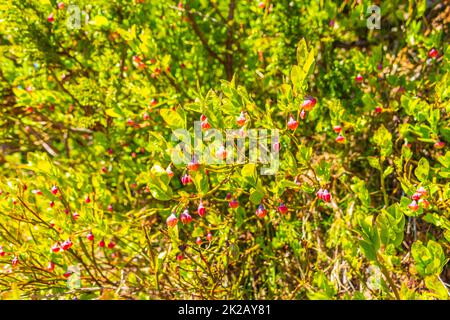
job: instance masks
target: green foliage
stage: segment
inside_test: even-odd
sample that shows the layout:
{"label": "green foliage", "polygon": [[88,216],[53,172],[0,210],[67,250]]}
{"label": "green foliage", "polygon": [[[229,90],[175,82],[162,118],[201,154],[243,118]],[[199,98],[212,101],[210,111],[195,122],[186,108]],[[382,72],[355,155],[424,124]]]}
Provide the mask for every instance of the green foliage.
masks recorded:
{"label": "green foliage", "polygon": [[[0,7],[0,299],[303,299],[448,299],[450,232],[450,129],[449,125],[450,97],[448,27],[443,1],[381,1],[382,14],[381,29],[367,30],[365,17],[369,4],[363,1],[262,1],[234,1],[80,0],[58,6],[58,2],[5,0]],[[224,162],[215,153],[224,144],[228,156],[238,158],[238,137],[244,137],[244,161]],[[264,129],[269,137],[254,137],[263,147],[253,154],[249,151],[252,129]],[[212,130],[195,127],[203,114]],[[290,117],[299,123],[295,130],[288,127]],[[269,139],[275,129],[279,134],[276,142]],[[316,98],[314,106],[306,105],[309,98]],[[325,189],[331,198],[317,196]],[[438,56],[429,55],[431,48],[437,49]],[[81,274],[66,274],[75,267]],[[244,114],[244,126],[236,120]],[[264,151],[272,151],[264,162]],[[199,168],[187,165],[196,160]],[[197,160],[192,154],[202,151]],[[175,215],[177,223],[169,226]]]}

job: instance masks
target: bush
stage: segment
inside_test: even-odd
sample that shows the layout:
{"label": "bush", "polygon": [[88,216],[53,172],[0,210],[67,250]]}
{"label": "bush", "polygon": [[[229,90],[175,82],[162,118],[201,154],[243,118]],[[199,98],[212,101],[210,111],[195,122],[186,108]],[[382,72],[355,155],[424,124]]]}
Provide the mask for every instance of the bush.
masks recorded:
{"label": "bush", "polygon": [[[368,28],[367,20],[373,18],[366,2],[268,1],[157,1],[105,0],[65,2],[5,0],[2,4],[0,74],[1,95],[0,168],[0,294],[3,299],[258,299],[448,299],[450,223],[449,83],[448,8],[442,1],[382,1],[380,29]],[[238,154],[239,141],[244,141],[243,161],[218,161]],[[199,140],[194,131],[201,132],[203,145],[193,144]]]}

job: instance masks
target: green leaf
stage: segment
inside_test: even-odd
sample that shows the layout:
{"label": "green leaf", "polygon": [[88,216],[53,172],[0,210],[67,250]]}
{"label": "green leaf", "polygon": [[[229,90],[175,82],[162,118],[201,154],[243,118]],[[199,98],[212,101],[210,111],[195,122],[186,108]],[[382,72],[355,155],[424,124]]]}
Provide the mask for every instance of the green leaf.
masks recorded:
{"label": "green leaf", "polygon": [[425,247],[419,239],[418,241],[414,242],[411,249],[411,253],[415,261],[415,265],[417,270],[419,274],[423,276],[432,275],[439,275],[442,271],[445,264],[447,263],[448,259],[446,259],[444,252],[440,244],[430,239]]}
{"label": "green leaf", "polygon": [[424,182],[428,180],[429,170],[429,163],[427,159],[423,157],[423,158],[420,159],[417,167],[414,172],[419,181]]}
{"label": "green leaf", "polygon": [[396,247],[400,246],[403,240],[404,233],[405,219],[403,214],[396,204],[385,210],[382,210],[381,214],[378,216],[376,221],[378,226],[380,229],[380,239],[382,243],[386,246],[392,244]]}
{"label": "green leaf", "polygon": [[369,261],[377,261],[377,258],[376,251],[372,244],[366,241],[362,240],[360,240],[359,243],[361,250],[366,257]]}
{"label": "green leaf", "polygon": [[294,93],[299,94],[300,94],[303,87],[303,85],[306,75],[302,69],[298,66],[294,65],[291,70],[291,80],[293,85],[293,89]]}
{"label": "green leaf", "polygon": [[425,279],[425,284],[429,290],[430,289],[433,292],[436,297],[436,298],[444,300],[448,299],[449,295],[447,289],[437,275],[433,275],[435,276],[427,276]]}
{"label": "green leaf", "polygon": [[257,178],[256,168],[256,164],[252,163],[247,163],[249,164],[244,165],[241,171],[241,175],[244,179],[246,182],[252,186],[256,186]]}
{"label": "green leaf", "polygon": [[172,199],[172,189],[163,183],[160,179],[156,178],[157,179],[153,179],[153,181],[148,184],[150,191],[152,195],[155,199],[160,200],[166,201]]}
{"label": "green leaf", "polygon": [[323,160],[322,159],[316,167],[315,166],[315,171],[317,175],[318,176],[323,180],[321,181],[328,182],[330,179],[330,174],[331,162]]}
{"label": "green leaf", "polygon": [[149,188],[151,194],[155,199],[164,201],[171,200],[173,195],[172,189],[168,186],[170,179],[167,174],[167,173],[159,164],[155,164],[149,172],[142,172],[135,180],[140,183],[145,183]]}
{"label": "green leaf", "polygon": [[296,156],[300,163],[304,165],[307,165],[310,161],[313,150],[312,147],[308,147],[302,144],[299,148],[299,151]]}
{"label": "green leaf", "polygon": [[370,195],[365,183],[365,182],[357,177],[353,177],[352,182],[353,180],[353,184],[351,186],[352,191],[356,194],[364,206],[369,207],[370,207]]}
{"label": "green leaf", "polygon": [[304,64],[304,62],[307,58],[308,50],[307,46],[306,41],[303,37],[299,42],[297,46],[297,62],[300,66]]}
{"label": "green leaf", "polygon": [[90,22],[94,24],[99,27],[104,26],[108,24],[108,19],[106,17],[102,16],[95,16]]}
{"label": "green leaf", "polygon": [[108,116],[115,118],[120,117],[122,117],[122,115],[116,112],[115,109],[111,108],[110,109],[106,109],[105,112]]}
{"label": "green leaf", "polygon": [[385,178],[391,174],[394,170],[394,168],[390,166],[391,167],[387,167],[383,173],[383,178]]}
{"label": "green leaf", "polygon": [[377,157],[368,156],[367,159],[369,163],[370,166],[380,171],[382,170],[380,163],[380,159]]}
{"label": "green leaf", "polygon": [[410,160],[412,156],[412,152],[410,148],[404,145],[403,144],[401,152],[403,160],[406,162]]}
{"label": "green leaf", "polygon": [[178,129],[179,128],[185,128],[185,120],[182,116],[178,110],[177,111],[170,109],[162,109],[161,108],[160,113],[164,121],[172,128]]}
{"label": "green leaf", "polygon": [[265,195],[263,190],[259,189],[256,189],[250,193],[250,195],[249,199],[253,204],[258,205],[260,204]]}
{"label": "green leaf", "polygon": [[302,66],[303,72],[305,75],[306,76],[311,72],[313,68],[312,69],[315,60],[315,56],[314,51],[312,48],[310,52],[309,52],[307,57],[303,65],[299,65]]}
{"label": "green leaf", "polygon": [[381,125],[379,129],[375,132],[374,137],[374,141],[380,150],[380,155],[383,156],[389,156],[392,152],[392,136],[390,132],[383,126],[385,125]]}
{"label": "green leaf", "polygon": [[191,174],[193,182],[200,196],[204,196],[209,190],[209,185],[208,178],[204,170],[200,170]]}

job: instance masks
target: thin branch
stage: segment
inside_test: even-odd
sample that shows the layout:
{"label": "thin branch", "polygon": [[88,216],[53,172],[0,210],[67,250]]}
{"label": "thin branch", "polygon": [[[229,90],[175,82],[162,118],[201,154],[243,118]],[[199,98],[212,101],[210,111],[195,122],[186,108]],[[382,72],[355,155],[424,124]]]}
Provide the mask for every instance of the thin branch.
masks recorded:
{"label": "thin branch", "polygon": [[189,20],[189,21],[192,26],[195,33],[198,37],[204,47],[212,57],[219,61],[221,63],[225,65],[225,61],[210,47],[203,33],[196,22],[194,17],[192,13],[189,9],[189,7],[186,3],[186,8],[185,12],[187,13]]}

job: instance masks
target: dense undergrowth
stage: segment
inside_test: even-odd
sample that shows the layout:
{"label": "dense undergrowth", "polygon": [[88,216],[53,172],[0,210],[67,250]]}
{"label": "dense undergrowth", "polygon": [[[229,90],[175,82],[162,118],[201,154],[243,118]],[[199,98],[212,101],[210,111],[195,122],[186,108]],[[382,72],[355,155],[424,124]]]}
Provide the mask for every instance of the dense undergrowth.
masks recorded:
{"label": "dense undergrowth", "polygon": [[[448,299],[450,222],[449,36],[450,8],[444,1],[307,1],[158,1],[104,0],[71,2],[3,0],[0,6],[0,299],[260,299]],[[202,120],[203,134],[208,137],[208,126],[224,134],[226,129],[239,129],[237,136],[245,137],[253,129],[279,130],[279,141],[267,140],[272,162],[280,166],[270,174],[261,174],[262,163],[249,161],[248,151],[243,163],[207,162],[194,157],[188,165],[175,162],[172,156],[182,154],[171,134],[182,128],[194,134],[194,122]],[[367,28],[368,6],[380,5],[380,30]],[[237,152],[230,143],[226,150],[211,148],[209,156],[220,158]],[[204,145],[215,146],[214,139]]]}

